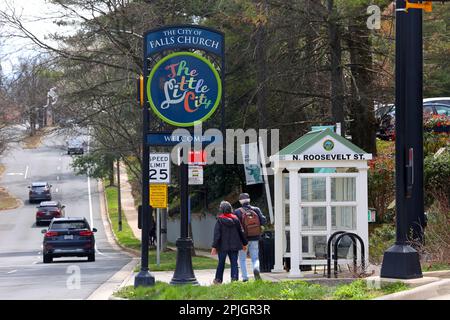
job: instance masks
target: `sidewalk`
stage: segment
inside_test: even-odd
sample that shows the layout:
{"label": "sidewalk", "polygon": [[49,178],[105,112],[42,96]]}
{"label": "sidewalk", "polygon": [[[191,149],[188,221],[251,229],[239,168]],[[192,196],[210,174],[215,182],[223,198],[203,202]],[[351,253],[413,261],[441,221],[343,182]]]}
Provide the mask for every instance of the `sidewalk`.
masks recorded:
{"label": "sidewalk", "polygon": [[121,197],[122,211],[129,225],[132,230],[133,234],[137,239],[141,239],[141,231],[138,227],[138,213],[135,207],[134,203],[134,199],[132,195],[132,188],[129,182],[126,168],[124,164],[120,161],[120,177]]}

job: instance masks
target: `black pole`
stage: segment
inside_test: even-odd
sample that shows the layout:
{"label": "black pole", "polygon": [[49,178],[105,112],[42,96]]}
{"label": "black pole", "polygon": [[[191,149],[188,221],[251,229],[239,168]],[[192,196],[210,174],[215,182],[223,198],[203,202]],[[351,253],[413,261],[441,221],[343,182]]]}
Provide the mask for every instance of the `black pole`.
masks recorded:
{"label": "black pole", "polygon": [[120,158],[118,158],[117,161],[117,176],[118,194],[118,231],[122,231],[122,214],[121,199],[121,195],[120,176]]}
{"label": "black pole", "polygon": [[[143,152],[142,159],[142,217],[141,246],[141,270],[135,277],[134,287],[143,286],[151,286],[155,284],[155,278],[150,274],[148,265],[149,259],[148,260],[149,240],[149,233],[151,209],[149,205],[149,146],[146,140],[149,129],[149,115],[148,104],[146,101],[142,107],[143,119],[143,133],[142,148]],[[146,63],[145,64],[145,70],[147,70]],[[145,95],[144,94],[146,100],[146,93]]]}
{"label": "black pole", "polygon": [[381,277],[387,278],[406,279],[418,278],[422,277],[419,255],[417,251],[409,245],[409,236],[412,225],[423,213],[423,132],[422,115],[423,111],[422,90],[423,65],[422,56],[422,9],[410,9],[406,12],[402,10],[405,6],[405,0],[397,0],[396,5],[396,98],[395,106],[396,154],[396,243],[385,252],[381,270]]}
{"label": "black pole", "polygon": [[191,251],[193,247],[193,243],[188,234],[188,203],[189,199],[188,172],[188,164],[183,161],[183,155],[181,154],[181,162],[179,167],[180,177],[180,209],[181,213],[180,222],[180,237],[176,242],[177,252],[176,269],[170,284],[198,284],[193,271]]}

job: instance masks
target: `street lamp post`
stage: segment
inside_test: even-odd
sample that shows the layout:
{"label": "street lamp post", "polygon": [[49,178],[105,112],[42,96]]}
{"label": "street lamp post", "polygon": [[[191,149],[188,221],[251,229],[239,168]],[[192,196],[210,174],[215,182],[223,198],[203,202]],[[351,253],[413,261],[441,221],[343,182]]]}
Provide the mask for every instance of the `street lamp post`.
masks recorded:
{"label": "street lamp post", "polygon": [[181,153],[180,158],[179,173],[180,171],[180,209],[181,213],[180,222],[180,238],[176,240],[177,252],[176,269],[170,284],[198,284],[193,271],[191,251],[194,243],[188,234],[189,225],[188,209],[189,194],[188,175],[188,164],[182,160],[182,155]]}
{"label": "street lamp post", "polygon": [[422,9],[410,9],[406,11],[406,0],[397,0],[396,5],[396,97],[395,105],[396,155],[396,243],[385,252],[380,275],[385,278],[409,279],[422,277],[419,255],[417,251],[409,244],[410,240],[423,241],[424,210],[423,193],[423,101],[422,93],[423,77]]}

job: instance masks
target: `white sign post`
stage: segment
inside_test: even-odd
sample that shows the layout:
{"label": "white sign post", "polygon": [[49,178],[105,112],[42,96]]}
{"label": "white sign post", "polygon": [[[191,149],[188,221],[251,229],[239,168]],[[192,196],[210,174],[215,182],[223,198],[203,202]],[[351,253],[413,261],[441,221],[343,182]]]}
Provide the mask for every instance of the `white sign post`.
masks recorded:
{"label": "white sign post", "polygon": [[170,153],[150,153],[150,159],[149,174],[150,184],[156,184],[154,183],[165,184],[170,184]]}
{"label": "white sign post", "polygon": [[159,268],[160,264],[160,254],[161,248],[160,223],[160,219],[161,209],[159,208],[157,208],[157,219],[156,223],[157,223],[156,233],[157,239],[156,238],[157,250],[157,265]]}

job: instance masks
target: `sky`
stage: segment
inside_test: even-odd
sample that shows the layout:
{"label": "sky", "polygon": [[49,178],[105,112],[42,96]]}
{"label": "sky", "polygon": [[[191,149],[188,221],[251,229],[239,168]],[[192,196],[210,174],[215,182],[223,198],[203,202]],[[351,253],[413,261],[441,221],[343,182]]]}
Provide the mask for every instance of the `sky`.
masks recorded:
{"label": "sky", "polygon": [[[21,17],[21,21],[25,27],[32,31],[38,38],[52,45],[57,45],[45,38],[50,33],[68,33],[68,27],[60,27],[52,22],[56,20],[61,16],[61,10],[58,6],[51,4],[46,0],[0,0],[0,10],[10,12],[14,10],[16,14]],[[37,54],[42,51],[33,46],[31,40],[15,37],[16,38],[1,39],[0,51],[1,65],[5,76],[10,77],[13,75],[13,66],[18,63],[20,57],[29,57]],[[0,33],[3,35],[9,34],[12,32],[17,34],[18,32],[9,28],[4,26]]]}

